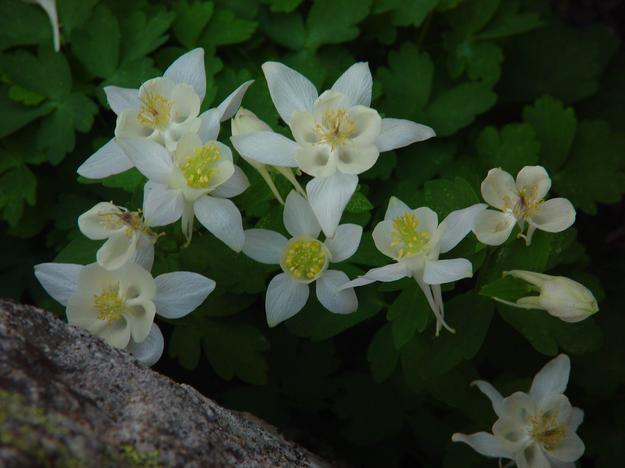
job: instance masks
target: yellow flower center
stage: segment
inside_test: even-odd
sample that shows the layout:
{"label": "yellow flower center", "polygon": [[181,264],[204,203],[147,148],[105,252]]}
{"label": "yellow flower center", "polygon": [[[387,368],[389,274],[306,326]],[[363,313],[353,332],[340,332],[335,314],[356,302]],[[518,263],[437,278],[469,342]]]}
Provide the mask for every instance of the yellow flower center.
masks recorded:
{"label": "yellow flower center", "polygon": [[172,107],[172,102],[160,94],[147,92],[146,95],[140,98],[141,107],[137,117],[140,124],[145,127],[164,129],[169,124]]}
{"label": "yellow flower center", "polygon": [[298,239],[290,242],[287,247],[283,259],[283,268],[297,280],[311,281],[317,279],[325,269],[329,260],[327,250],[321,242],[315,239]]}
{"label": "yellow flower center", "polygon": [[[519,199],[511,208],[515,217],[520,220],[525,220],[527,219],[537,212],[543,203],[543,199],[538,199],[537,194],[537,187],[533,186],[519,191]],[[508,200],[504,200],[507,207],[513,204]]]}
{"label": "yellow flower center", "polygon": [[567,426],[560,423],[557,417],[557,413],[549,411],[538,416],[534,416],[530,418],[532,426],[530,433],[530,435],[546,449],[549,450],[554,449],[562,443],[566,437],[567,433]]}
{"label": "yellow flower center", "polygon": [[100,294],[94,294],[93,297],[94,305],[98,313],[98,319],[100,320],[107,321],[109,324],[120,319],[125,306],[125,301],[119,294],[119,284],[109,286],[103,289]]}
{"label": "yellow flower center", "polygon": [[397,217],[392,221],[391,242],[391,246],[398,248],[398,258],[409,257],[420,253],[430,247],[430,233],[418,230],[420,222],[414,213],[408,212]]}
{"label": "yellow flower center", "polygon": [[182,173],[186,180],[188,186],[197,189],[206,189],[217,172],[216,164],[221,158],[220,151],[217,146],[206,145],[194,148],[193,153],[184,163],[180,168]]}
{"label": "yellow flower center", "polygon": [[330,145],[334,148],[343,144],[351,137],[355,130],[355,123],[349,116],[346,110],[342,109],[331,111],[326,111],[323,116],[321,123],[316,124],[315,129],[318,143],[326,143]]}

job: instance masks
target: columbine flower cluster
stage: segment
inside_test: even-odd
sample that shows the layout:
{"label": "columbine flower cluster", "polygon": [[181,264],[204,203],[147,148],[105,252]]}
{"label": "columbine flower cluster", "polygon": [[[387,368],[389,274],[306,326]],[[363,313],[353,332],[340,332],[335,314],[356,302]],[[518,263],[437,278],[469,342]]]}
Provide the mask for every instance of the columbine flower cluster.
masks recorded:
{"label": "columbine flower cluster", "polygon": [[[391,196],[384,218],[372,231],[375,247],[394,262],[353,279],[331,265],[348,259],[358,250],[363,227],[340,223],[342,215],[358,184],[358,175],[373,167],[381,153],[434,137],[432,128],[406,120],[381,117],[371,106],[372,78],[367,63],[355,63],[329,89],[320,94],[308,79],[282,63],[268,62],[262,66],[274,105],[294,138],[286,138],[240,105],[251,81],[243,83],[215,108],[199,113],[206,89],[203,49],[195,49],[177,59],[161,76],[147,81],[138,90],[109,86],[104,89],[111,109],[117,116],[115,136],[77,169],[83,178],[102,179],[134,167],[146,177],[142,209],[133,211],[110,202],[100,202],[77,219],[81,232],[90,239],[105,241],[90,266],[47,263],[36,266],[35,275],[52,297],[66,307],[67,320],[99,336],[113,346],[127,349],[149,366],[158,360],[163,350],[163,338],[154,321],[156,315],[173,320],[196,310],[216,286],[214,281],[192,272],[174,272],[152,277],[157,228],[179,222],[188,244],[192,239],[195,220],[228,247],[262,263],[279,265],[282,270],[268,285],[265,304],[268,326],[276,325],[298,313],[307,303],[313,283],[318,301],[333,314],[349,314],[359,309],[355,287],[411,277],[422,291],[436,319],[436,335],[443,328],[454,331],[446,321],[441,285],[473,276],[472,262],[449,254],[472,231],[483,244],[497,246],[507,241],[516,226],[528,246],[536,229],[559,233],[574,224],[575,210],[568,200],[561,198],[545,199],[552,185],[546,170],[539,166],[523,167],[515,179],[500,168],[491,169],[481,185],[482,198],[496,211],[481,203],[453,211],[442,221],[430,207],[413,208]],[[519,466],[534,466],[526,460],[555,459],[566,463],[580,452],[574,432],[581,419],[558,390],[538,390],[504,399],[489,385],[481,381],[477,386],[489,396],[500,419],[494,436],[454,436],[486,454],[514,459]],[[517,270],[505,273],[530,283],[539,294],[504,303],[518,307],[541,309],[566,321],[579,321],[598,310],[592,292],[570,279]],[[218,140],[221,122],[231,119],[231,142],[244,161],[258,171],[284,209],[283,223],[291,238],[265,229],[244,229],[241,213],[232,200],[250,185],[244,172],[236,165],[230,147]],[[286,178],[293,188],[284,201],[273,180],[274,174]],[[552,366],[563,367],[560,357],[535,379],[535,388],[542,388]],[[310,176],[304,186],[296,179],[303,174]],[[520,436],[513,441],[502,440],[514,433]],[[498,430],[507,423],[509,432]]]}

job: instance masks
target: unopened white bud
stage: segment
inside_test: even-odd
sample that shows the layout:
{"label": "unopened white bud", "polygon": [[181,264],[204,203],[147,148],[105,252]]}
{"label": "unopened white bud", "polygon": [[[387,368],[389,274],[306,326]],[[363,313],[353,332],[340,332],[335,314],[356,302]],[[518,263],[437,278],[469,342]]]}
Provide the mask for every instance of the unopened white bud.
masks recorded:
{"label": "unopened white bud", "polygon": [[236,114],[231,120],[231,132],[233,136],[260,131],[272,131],[270,127],[265,122],[260,119],[252,112],[242,107],[240,107]]}

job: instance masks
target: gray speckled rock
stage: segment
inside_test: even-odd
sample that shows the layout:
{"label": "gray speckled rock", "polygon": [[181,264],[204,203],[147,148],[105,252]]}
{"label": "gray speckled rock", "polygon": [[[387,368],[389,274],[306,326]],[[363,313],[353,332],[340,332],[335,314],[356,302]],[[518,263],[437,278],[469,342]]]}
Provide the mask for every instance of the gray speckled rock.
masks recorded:
{"label": "gray speckled rock", "polygon": [[67,325],[49,313],[33,307],[0,300],[0,466],[15,467],[44,465],[49,466],[174,466],[197,467],[220,466],[255,467],[289,466],[294,467],[331,466],[306,450],[265,429],[262,425],[219,406],[190,387],[178,384],[152,370],[141,367],[127,353],[114,349],[85,331]]}

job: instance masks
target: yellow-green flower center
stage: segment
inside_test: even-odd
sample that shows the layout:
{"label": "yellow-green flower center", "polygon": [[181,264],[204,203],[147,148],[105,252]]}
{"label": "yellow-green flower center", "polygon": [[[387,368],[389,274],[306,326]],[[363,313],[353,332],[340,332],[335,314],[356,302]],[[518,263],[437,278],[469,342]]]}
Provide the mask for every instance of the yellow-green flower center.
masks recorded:
{"label": "yellow-green flower center", "polygon": [[137,118],[140,124],[145,127],[163,129],[168,126],[170,119],[172,107],[172,103],[162,95],[155,93],[148,92],[140,98],[141,106]]}
{"label": "yellow-green flower center", "polygon": [[392,230],[390,234],[391,238],[391,246],[398,249],[398,258],[409,257],[420,253],[430,247],[430,233],[423,231],[419,231],[418,228],[420,221],[414,213],[408,212],[395,218],[392,223]]}
{"label": "yellow-green flower center", "polygon": [[317,279],[325,269],[328,263],[328,253],[326,247],[319,241],[315,239],[298,239],[290,242],[287,246],[283,259],[283,268],[297,280],[310,281]]}
{"label": "yellow-green flower center", "polygon": [[532,426],[530,433],[530,435],[546,449],[549,450],[554,449],[562,443],[566,437],[567,433],[567,425],[561,424],[557,417],[557,413],[549,411],[538,416],[534,416],[530,419]]}
{"label": "yellow-green flower center", "polygon": [[93,297],[94,305],[98,313],[98,319],[111,323],[117,321],[122,317],[122,313],[125,307],[125,301],[119,294],[119,285],[118,284],[105,287],[100,294],[94,294]]}
{"label": "yellow-green flower center", "polygon": [[207,145],[194,148],[192,155],[186,159],[180,168],[182,173],[186,180],[188,186],[197,189],[204,189],[208,188],[217,171],[216,163],[221,159],[220,151],[217,146]]}
{"label": "yellow-green flower center", "polygon": [[315,129],[318,143],[325,143],[330,145],[334,148],[343,144],[351,137],[355,130],[355,123],[349,116],[346,110],[342,109],[331,111],[326,111],[323,116],[321,123],[316,124]]}

